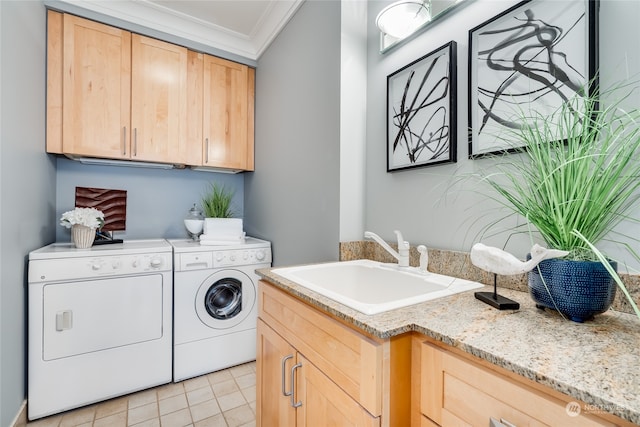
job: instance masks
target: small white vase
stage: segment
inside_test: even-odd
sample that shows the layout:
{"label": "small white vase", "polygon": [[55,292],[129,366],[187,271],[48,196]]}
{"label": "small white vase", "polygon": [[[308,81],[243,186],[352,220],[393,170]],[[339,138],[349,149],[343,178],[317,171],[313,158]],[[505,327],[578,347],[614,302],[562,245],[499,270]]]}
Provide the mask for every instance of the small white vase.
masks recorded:
{"label": "small white vase", "polygon": [[77,224],[72,226],[71,233],[71,239],[76,248],[85,249],[91,247],[94,241],[96,233],[96,229],[92,228],[82,225]]}

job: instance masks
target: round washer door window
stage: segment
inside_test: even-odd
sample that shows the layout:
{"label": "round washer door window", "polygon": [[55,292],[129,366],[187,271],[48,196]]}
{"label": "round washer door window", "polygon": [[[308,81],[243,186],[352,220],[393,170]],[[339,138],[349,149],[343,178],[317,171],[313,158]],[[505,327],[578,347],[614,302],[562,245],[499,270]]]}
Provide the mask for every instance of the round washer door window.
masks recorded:
{"label": "round washer door window", "polygon": [[201,321],[208,326],[217,329],[226,329],[234,327],[247,318],[254,307],[256,299],[256,293],[255,286],[249,277],[243,272],[236,270],[223,270],[213,274],[206,279],[200,287],[196,296],[196,312]]}
{"label": "round washer door window", "polygon": [[206,311],[215,319],[222,320],[230,319],[236,316],[241,312],[242,306],[242,283],[236,279],[232,278],[225,278],[219,280],[210,287],[206,293],[204,302]]}

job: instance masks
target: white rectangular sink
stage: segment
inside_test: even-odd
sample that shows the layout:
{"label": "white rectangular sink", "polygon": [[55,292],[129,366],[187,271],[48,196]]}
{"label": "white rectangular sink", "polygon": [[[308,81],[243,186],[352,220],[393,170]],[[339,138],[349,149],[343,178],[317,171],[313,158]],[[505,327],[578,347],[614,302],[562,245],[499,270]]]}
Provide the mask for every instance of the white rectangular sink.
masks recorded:
{"label": "white rectangular sink", "polygon": [[400,268],[392,264],[386,264],[369,260],[357,260],[280,268],[276,268],[270,271],[302,286],[365,314],[375,314],[410,305],[451,295],[461,292],[482,287],[480,283],[429,272],[420,272],[416,267]]}

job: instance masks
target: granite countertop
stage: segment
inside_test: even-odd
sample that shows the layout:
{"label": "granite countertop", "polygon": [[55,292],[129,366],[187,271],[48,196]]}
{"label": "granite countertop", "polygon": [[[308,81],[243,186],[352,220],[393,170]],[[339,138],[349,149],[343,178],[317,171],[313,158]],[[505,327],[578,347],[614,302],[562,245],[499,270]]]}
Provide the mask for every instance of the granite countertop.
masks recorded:
{"label": "granite countertop", "polygon": [[[374,315],[366,315],[307,289],[272,272],[270,268],[256,270],[260,277],[315,307],[342,319],[357,328],[379,338],[386,339],[406,332],[415,331],[457,348],[541,384],[585,402],[588,406],[582,408],[583,413],[610,413],[636,424],[640,424],[640,321],[636,316],[611,310],[583,324],[562,319],[556,312],[537,309],[529,294],[499,287],[499,293],[520,303],[520,310],[499,311],[475,299],[474,290]],[[486,286],[484,290],[492,291],[492,287]]]}

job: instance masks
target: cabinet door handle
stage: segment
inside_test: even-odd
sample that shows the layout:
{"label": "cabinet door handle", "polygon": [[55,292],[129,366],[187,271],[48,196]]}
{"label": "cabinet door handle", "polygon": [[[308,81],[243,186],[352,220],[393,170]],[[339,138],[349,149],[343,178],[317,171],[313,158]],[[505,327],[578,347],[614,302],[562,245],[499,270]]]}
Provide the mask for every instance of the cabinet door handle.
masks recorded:
{"label": "cabinet door handle", "polygon": [[292,393],[292,391],[287,392],[286,389],[285,370],[286,372],[286,361],[293,358],[293,355],[289,355],[284,357],[281,361],[281,384],[282,392],[283,396],[290,396]]}
{"label": "cabinet door handle", "polygon": [[290,396],[291,400],[291,405],[293,408],[297,408],[303,405],[301,401],[296,402],[294,390],[295,390],[295,372],[298,368],[302,367],[302,363],[298,363],[291,368],[290,386],[291,392]]}
{"label": "cabinet door handle", "polygon": [[205,163],[208,163],[209,161],[209,138],[206,138],[205,141]]}
{"label": "cabinet door handle", "polygon": [[124,126],[123,129],[123,142],[122,147],[123,149],[122,154],[125,155],[126,155],[126,126]]}
{"label": "cabinet door handle", "polygon": [[492,417],[491,416],[489,424],[489,427],[516,427],[515,425],[506,420],[501,418],[499,421]]}
{"label": "cabinet door handle", "polygon": [[136,157],[137,155],[137,128],[134,128],[134,145],[133,156]]}

